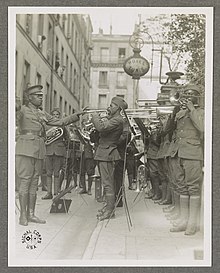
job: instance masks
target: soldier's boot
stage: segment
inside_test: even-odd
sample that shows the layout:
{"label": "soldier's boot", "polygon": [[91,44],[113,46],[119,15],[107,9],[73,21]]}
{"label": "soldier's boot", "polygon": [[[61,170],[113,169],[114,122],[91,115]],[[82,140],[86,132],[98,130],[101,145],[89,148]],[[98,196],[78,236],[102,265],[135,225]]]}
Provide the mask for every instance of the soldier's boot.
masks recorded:
{"label": "soldier's boot", "polygon": [[164,208],[163,207],[163,211],[166,213],[167,211],[169,213],[170,211],[171,213],[174,208],[175,208],[174,205],[175,207],[174,200],[174,192],[169,186],[169,188],[168,192],[171,192],[166,194],[168,195],[169,193],[170,195],[171,204],[168,206]]}
{"label": "soldier's boot", "polygon": [[54,195],[57,195],[60,191],[60,178],[58,177],[54,177]]}
{"label": "soldier's boot", "polygon": [[69,188],[70,186],[71,178],[70,174],[69,176],[67,176],[65,189]]}
{"label": "soldier's boot", "polygon": [[169,183],[167,183],[166,192],[165,199],[164,200],[161,204],[161,205],[165,205],[172,204],[171,195],[171,193]]}
{"label": "soldier's boot", "polygon": [[79,193],[80,194],[86,194],[87,192],[86,188],[85,175],[81,175],[80,178],[80,183],[82,188]]}
{"label": "soldier's boot", "polygon": [[47,193],[43,198],[42,196],[42,200],[46,200],[51,199],[53,198],[52,191],[52,176],[47,176]]}
{"label": "soldier's boot", "polygon": [[47,176],[44,174],[41,175],[42,190],[43,191],[47,191]]}
{"label": "soldier's boot", "polygon": [[174,209],[169,213],[164,216],[166,216],[168,220],[177,220],[180,216],[180,195],[176,192],[174,192]]}
{"label": "soldier's boot", "polygon": [[194,235],[196,233],[197,229],[197,222],[200,206],[200,196],[190,196],[189,205],[189,218],[187,226],[185,233],[185,235]]}
{"label": "soldier's boot", "polygon": [[77,180],[77,176],[78,176],[76,172],[73,172],[73,175],[74,187],[77,187],[78,185]]}
{"label": "soldier's boot", "polygon": [[131,190],[135,190],[136,189],[136,185],[134,184],[133,175],[134,174],[129,174],[128,177],[128,182],[129,184],[128,189]]}
{"label": "soldier's boot", "polygon": [[28,198],[28,194],[19,194],[20,211],[20,215],[19,222],[20,225],[26,226],[28,225],[27,216],[27,208]]}
{"label": "soldier's boot", "polygon": [[167,186],[167,181],[163,181],[162,184],[162,195],[160,200],[158,200],[158,204],[161,205],[163,205],[163,201],[164,202],[166,198]]}
{"label": "soldier's boot", "polygon": [[46,221],[41,219],[36,216],[35,217],[35,212],[36,198],[36,194],[29,194],[28,207],[28,211],[27,213],[28,217],[27,215],[28,222],[32,222],[41,224],[45,224],[46,222]]}
{"label": "soldier's boot", "polygon": [[87,193],[88,195],[92,195],[91,190],[93,179],[91,176],[88,176],[88,189]]}
{"label": "soldier's boot", "polygon": [[103,213],[97,216],[98,220],[101,221],[106,220],[104,219],[114,218],[115,216],[114,210],[115,202],[115,195],[111,194],[106,194],[106,203],[107,201],[106,207],[103,212]]}
{"label": "soldier's boot", "polygon": [[152,200],[157,201],[155,200],[159,200],[161,195],[159,185],[159,181],[158,177],[154,177],[152,180],[152,184],[154,185],[154,197],[153,195]]}
{"label": "soldier's boot", "polygon": [[180,195],[180,220],[177,225],[170,229],[170,232],[180,232],[185,231],[187,226],[189,213],[189,196],[187,195]]}
{"label": "soldier's boot", "polygon": [[60,187],[61,189],[64,179],[64,174],[65,176],[64,169],[62,168],[59,173],[59,179]]}
{"label": "soldier's boot", "polygon": [[107,203],[105,203],[105,204],[102,208],[98,210],[98,212],[96,216],[97,216],[97,218],[102,215],[105,211],[107,206]]}

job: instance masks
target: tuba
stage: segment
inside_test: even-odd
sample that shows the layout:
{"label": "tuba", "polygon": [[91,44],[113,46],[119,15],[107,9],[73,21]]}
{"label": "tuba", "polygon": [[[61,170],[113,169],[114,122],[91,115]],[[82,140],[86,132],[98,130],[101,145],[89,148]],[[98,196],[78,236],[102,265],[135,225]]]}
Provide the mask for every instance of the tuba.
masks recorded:
{"label": "tuba", "polygon": [[63,134],[63,129],[60,127],[54,127],[50,128],[50,129],[46,131],[46,138],[45,145],[48,145],[52,143],[56,140],[60,138]]}

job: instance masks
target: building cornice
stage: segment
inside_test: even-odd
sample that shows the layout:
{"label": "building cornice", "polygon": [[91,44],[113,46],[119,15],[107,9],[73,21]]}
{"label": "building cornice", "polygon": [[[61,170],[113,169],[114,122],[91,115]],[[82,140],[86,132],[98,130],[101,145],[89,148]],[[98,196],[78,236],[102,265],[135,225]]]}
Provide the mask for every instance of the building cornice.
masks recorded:
{"label": "building cornice", "polygon": [[121,63],[92,63],[92,67],[94,68],[103,67],[109,67],[112,68],[110,67],[118,68],[122,68],[123,67],[123,63],[119,64]]}

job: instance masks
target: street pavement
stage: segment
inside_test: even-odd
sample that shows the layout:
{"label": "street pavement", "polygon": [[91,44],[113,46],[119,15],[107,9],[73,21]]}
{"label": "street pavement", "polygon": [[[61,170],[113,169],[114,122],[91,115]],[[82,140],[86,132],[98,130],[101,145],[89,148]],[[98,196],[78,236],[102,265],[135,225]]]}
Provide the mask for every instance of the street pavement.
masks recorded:
{"label": "street pavement", "polygon": [[[198,232],[193,236],[185,236],[184,232],[176,233],[172,233],[169,231],[171,224],[166,218],[162,210],[163,206],[156,204],[151,200],[145,199],[144,192],[138,193],[134,191],[128,190],[126,185],[125,197],[128,205],[120,208],[116,208],[115,214],[115,218],[99,222],[96,217],[97,211],[104,205],[95,200],[94,185],[92,195],[83,194],[83,195],[78,194],[79,189],[73,190],[64,197],[72,200],[68,213],[50,213],[51,200],[41,200],[41,197],[46,194],[39,187],[36,208],[36,215],[46,220],[47,224],[39,224],[29,223],[27,227],[18,225],[19,212],[16,208],[15,230],[14,243],[10,248],[10,261],[11,265],[64,266],[162,266],[172,266],[203,265],[205,261],[204,252],[204,241],[202,232]],[[42,240],[34,245],[37,246],[33,249],[28,248],[27,242],[22,241],[23,235],[29,231],[33,233],[34,229],[40,236]]]}

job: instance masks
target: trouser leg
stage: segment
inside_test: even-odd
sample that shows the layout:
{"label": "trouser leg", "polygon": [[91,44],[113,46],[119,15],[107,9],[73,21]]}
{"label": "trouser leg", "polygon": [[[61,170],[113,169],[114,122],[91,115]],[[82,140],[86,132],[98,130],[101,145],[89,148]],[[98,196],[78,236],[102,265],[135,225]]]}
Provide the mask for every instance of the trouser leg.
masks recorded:
{"label": "trouser leg", "polygon": [[78,193],[82,194],[87,193],[86,189],[85,174],[82,174],[80,177],[80,183],[82,188],[80,192]]}
{"label": "trouser leg", "polygon": [[78,185],[77,176],[78,176],[77,172],[73,172],[73,176],[74,186],[77,187]]}
{"label": "trouser leg", "polygon": [[20,213],[19,224],[25,226],[29,225],[28,224],[27,217],[27,207],[28,199],[28,195],[27,193],[25,194],[19,194],[20,209]]}
{"label": "trouser leg", "polygon": [[35,212],[36,198],[36,194],[29,194],[28,207],[28,213],[27,211],[28,217],[28,221],[31,222],[43,224],[47,223],[46,222],[46,221],[41,219],[36,216],[35,217]]}
{"label": "trouser leg", "polygon": [[53,198],[52,191],[52,176],[47,176],[47,193],[43,198],[42,196],[42,200],[52,199]]}
{"label": "trouser leg", "polygon": [[46,174],[42,174],[41,177],[42,187],[42,191],[47,191],[47,175]]}
{"label": "trouser leg", "polygon": [[88,195],[89,195],[93,194],[91,192],[91,190],[93,179],[91,176],[88,176],[88,192],[87,190]]}
{"label": "trouser leg", "polygon": [[116,203],[117,201],[117,207],[121,207],[123,206],[122,195],[122,189],[123,177],[124,161],[120,160],[121,161],[116,162],[115,166],[114,175],[115,193]]}
{"label": "trouser leg", "polygon": [[167,217],[168,220],[177,220],[180,216],[180,194],[178,192],[174,192],[173,194],[174,202],[174,208],[171,212],[171,214],[168,214]]}
{"label": "trouser leg", "polygon": [[115,196],[114,177],[114,162],[104,162],[100,161],[99,163],[99,167],[101,178],[103,184],[105,195],[106,203],[106,208],[102,215],[100,216],[99,217],[99,221],[110,218],[112,216],[115,205]]}
{"label": "trouser leg", "polygon": [[189,218],[187,226],[185,233],[185,235],[194,235],[196,233],[197,229],[197,223],[198,217],[200,206],[200,196],[196,196],[196,195],[194,196],[190,196],[189,203]]}
{"label": "trouser leg", "polygon": [[189,213],[189,196],[187,195],[180,195],[180,220],[178,224],[174,227],[169,230],[172,232],[178,232],[185,231],[187,226]]}
{"label": "trouser leg", "polygon": [[59,176],[57,177],[54,176],[54,195],[55,195],[59,194],[57,193],[60,192],[60,181]]}
{"label": "trouser leg", "polygon": [[151,177],[151,180],[153,185],[154,193],[154,197],[153,195],[152,200],[159,200],[161,195],[159,185],[159,177],[155,176],[153,177]]}

